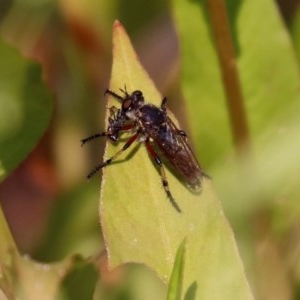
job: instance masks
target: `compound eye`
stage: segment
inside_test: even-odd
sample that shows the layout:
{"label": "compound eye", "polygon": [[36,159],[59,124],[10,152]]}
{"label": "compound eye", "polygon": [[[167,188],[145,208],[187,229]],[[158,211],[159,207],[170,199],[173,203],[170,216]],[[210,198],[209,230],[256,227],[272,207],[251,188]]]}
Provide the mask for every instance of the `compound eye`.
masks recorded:
{"label": "compound eye", "polygon": [[128,110],[130,107],[132,103],[131,99],[127,99],[123,101],[122,106],[123,110]]}

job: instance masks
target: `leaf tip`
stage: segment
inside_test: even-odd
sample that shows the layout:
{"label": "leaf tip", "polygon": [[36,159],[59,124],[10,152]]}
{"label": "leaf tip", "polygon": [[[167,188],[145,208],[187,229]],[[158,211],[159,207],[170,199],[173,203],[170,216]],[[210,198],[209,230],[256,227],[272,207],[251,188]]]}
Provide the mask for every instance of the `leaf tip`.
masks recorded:
{"label": "leaf tip", "polygon": [[114,29],[123,28],[123,24],[118,20],[116,19],[114,22],[113,27]]}

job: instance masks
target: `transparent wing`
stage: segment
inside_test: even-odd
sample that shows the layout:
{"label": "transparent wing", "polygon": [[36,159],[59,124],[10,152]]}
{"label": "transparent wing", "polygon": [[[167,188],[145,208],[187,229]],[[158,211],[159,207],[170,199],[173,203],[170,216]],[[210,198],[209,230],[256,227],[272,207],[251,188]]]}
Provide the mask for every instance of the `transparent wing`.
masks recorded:
{"label": "transparent wing", "polygon": [[201,186],[202,171],[200,166],[190,147],[187,142],[186,136],[180,131],[169,117],[167,119],[166,126],[163,127],[158,131],[152,137],[158,145],[165,155],[185,181],[190,188],[195,191],[199,190]]}

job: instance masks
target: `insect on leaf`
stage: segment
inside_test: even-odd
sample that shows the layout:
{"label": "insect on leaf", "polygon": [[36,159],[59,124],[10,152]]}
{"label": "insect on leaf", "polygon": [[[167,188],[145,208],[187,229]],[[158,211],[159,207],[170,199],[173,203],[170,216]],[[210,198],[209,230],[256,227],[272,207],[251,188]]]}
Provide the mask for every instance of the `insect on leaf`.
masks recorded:
{"label": "insect on leaf", "polygon": [[[202,299],[222,299],[211,295],[222,295],[224,299],[251,299],[251,294],[231,229],[225,217],[210,180],[203,177],[201,193],[193,193],[166,167],[166,174],[171,191],[183,213],[178,213],[170,203],[162,186],[160,174],[148,153],[143,143],[135,142],[130,148],[123,152],[116,162],[103,169],[103,177],[101,189],[100,210],[100,217],[110,265],[112,268],[124,263],[131,262],[143,263],[151,268],[165,283],[169,282],[177,250],[182,241],[186,237],[183,286],[182,290],[184,295],[192,290]],[[140,63],[125,30],[117,20],[113,27],[113,62],[111,78],[109,89],[118,92],[120,88],[124,89],[125,85],[129,94],[138,89],[142,91],[146,102],[160,106],[163,97],[157,90],[154,84]],[[119,141],[115,146],[108,140],[104,159],[107,159],[121,149],[124,143]],[[108,106],[120,107],[120,103],[109,95]],[[170,115],[175,124],[179,123]]]}

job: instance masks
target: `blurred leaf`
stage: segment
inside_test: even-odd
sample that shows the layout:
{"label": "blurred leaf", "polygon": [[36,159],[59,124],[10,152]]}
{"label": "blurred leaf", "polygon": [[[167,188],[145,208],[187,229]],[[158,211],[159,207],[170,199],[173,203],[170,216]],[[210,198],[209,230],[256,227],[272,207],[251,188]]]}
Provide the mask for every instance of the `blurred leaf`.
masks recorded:
{"label": "blurred leaf", "polygon": [[85,260],[78,257],[73,267],[64,279],[60,288],[61,292],[62,298],[71,300],[92,299],[98,274],[93,264],[89,263]]}
{"label": "blurred leaf", "polygon": [[[264,145],[268,140],[277,138],[280,140],[283,123],[295,109],[299,109],[299,73],[291,42],[273,1],[247,0],[241,1],[229,0],[227,4],[233,38],[237,55],[239,71],[251,133],[253,138],[255,150],[258,145]],[[232,147],[232,143],[227,110],[224,95],[221,75],[214,45],[214,38],[211,34],[207,9],[204,1],[197,1],[173,0],[175,23],[178,31],[181,50],[182,64],[182,86],[187,104],[187,108],[192,134],[197,149],[205,165],[216,165],[223,162],[228,156]]]}
{"label": "blurred leaf", "polygon": [[98,214],[97,207],[98,185],[89,182],[83,181],[79,188],[74,188],[70,193],[66,193],[57,199],[49,218],[48,230],[44,233],[43,238],[39,247],[32,256],[36,259],[44,261],[54,261],[62,259],[71,253],[79,253],[84,256],[88,257],[95,253],[100,251],[102,244],[99,234]]}
{"label": "blurred leaf", "polygon": [[52,110],[52,103],[49,91],[41,79],[41,69],[37,64],[30,62],[22,57],[15,49],[7,45],[0,40],[0,137],[0,180],[10,172],[24,159],[37,143],[38,140],[44,132],[49,122]]}
{"label": "blurred leaf", "polygon": [[0,244],[0,290],[4,292],[8,298],[13,295],[13,289],[12,284],[14,274],[10,271],[13,267],[13,261],[12,257],[17,255],[17,250],[14,241],[4,217],[1,206],[0,207],[0,239],[1,237]]}
{"label": "blurred leaf", "polygon": [[118,16],[126,26],[126,31],[133,35],[146,25],[146,26],[152,22],[154,23],[158,16],[164,15],[167,11],[168,1],[162,0],[156,0],[149,2],[142,2],[138,0],[126,1],[128,2],[120,1],[118,2],[119,6],[118,8],[119,12]]}
{"label": "blurred leaf", "polygon": [[296,52],[297,57],[299,63],[300,57],[300,7],[298,4],[298,7],[295,13],[294,14],[293,22],[291,27],[292,35],[293,40]]}
{"label": "blurred leaf", "polygon": [[101,272],[101,278],[98,283],[96,289],[93,300],[105,299],[106,300],[117,300],[121,299],[136,300],[165,300],[167,295],[166,287],[161,280],[157,277],[155,273],[144,265],[140,264],[126,264],[121,267],[107,273]]}
{"label": "blurred leaf", "polygon": [[174,15],[180,39],[181,51],[183,59],[182,68],[182,84],[187,103],[193,135],[196,137],[195,143],[206,165],[213,164],[213,177],[224,204],[224,208],[231,221],[237,218],[245,223],[249,221],[243,217],[264,206],[272,204],[273,199],[288,197],[284,207],[279,205],[279,215],[283,216],[283,208],[288,207],[292,208],[288,214],[293,214],[295,219],[295,208],[300,209],[298,198],[293,196],[299,176],[298,147],[298,133],[300,126],[298,112],[300,111],[299,78],[298,63],[295,56],[293,46],[275,5],[272,1],[247,0],[243,1],[228,1],[228,12],[235,44],[240,77],[250,126],[254,153],[254,157],[244,157],[244,167],[236,165],[240,162],[229,160],[231,144],[229,136],[229,127],[218,63],[215,52],[213,38],[210,34],[208,14],[205,5],[198,1],[190,1],[174,0]]}
{"label": "blurred leaf", "polygon": [[[236,232],[241,234],[239,240],[251,239],[254,214],[263,209],[269,212],[272,226],[293,232],[298,229],[288,229],[291,225],[298,228],[300,212],[299,192],[300,168],[299,150],[300,142],[299,134],[300,128],[299,64],[296,58],[291,40],[274,1],[246,0],[242,1],[226,0],[239,71],[252,138],[254,157],[247,156],[240,160],[228,159],[232,145],[230,137],[229,123],[218,62],[214,45],[214,38],[211,34],[209,16],[204,1],[193,1],[173,0],[175,23],[178,30],[182,56],[182,85],[188,108],[193,136],[196,137],[195,143],[205,164],[212,166],[214,182],[223,201],[225,211],[230,218]],[[240,248],[245,252],[253,252],[259,246],[240,243]],[[299,237],[291,240],[291,248],[299,252]],[[284,285],[290,278],[285,278],[279,288],[284,293]],[[268,272],[276,283],[277,274]],[[286,236],[283,236],[282,246],[286,249]],[[293,269],[298,263],[294,261],[290,264]],[[260,269],[268,269],[268,262],[265,266],[261,265]],[[260,277],[255,274],[255,282]],[[294,33],[299,32],[295,26]],[[259,281],[258,285],[267,283]],[[280,272],[281,277],[286,275]],[[263,289],[268,289],[267,284]]]}
{"label": "blurred leaf", "polygon": [[17,250],[0,206],[0,235],[1,239],[0,248],[0,290],[6,295],[8,299],[31,299],[29,300],[41,299],[45,300],[49,299],[91,299],[92,297],[75,298],[71,295],[92,295],[96,280],[96,274],[94,266],[89,262],[78,256],[68,258],[61,262],[49,264],[36,262],[32,260],[27,256],[21,257]]}
{"label": "blurred leaf", "polygon": [[[207,167],[220,160],[225,153],[232,148],[230,137],[229,119],[228,119],[218,62],[210,34],[207,17],[207,13],[201,6],[199,1],[173,0],[175,23],[179,38],[179,42],[181,53],[181,81],[186,103],[191,134],[198,153],[201,153],[201,159]],[[202,5],[204,6],[204,0]]]}
{"label": "blurred leaf", "polygon": [[[103,176],[100,206],[101,223],[108,252],[111,266],[115,267],[120,264],[128,262],[137,262],[144,263],[157,272],[158,276],[165,282],[169,281],[177,249],[182,240],[186,237],[186,258],[183,283],[183,291],[191,295],[188,289],[196,289],[197,297],[204,299],[211,299],[212,295],[217,299],[251,299],[251,294],[237,250],[232,232],[223,214],[218,200],[212,188],[211,181],[203,179],[203,189],[201,195],[192,194],[168,169],[167,174],[171,190],[183,212],[179,214],[169,202],[161,185],[161,179],[144,146],[133,148],[129,159],[123,162],[113,164],[103,170]],[[162,97],[157,91],[153,83],[140,64],[124,29],[117,21],[114,25],[113,42],[113,66],[110,85],[110,89],[117,92],[126,85],[128,92],[138,89],[142,90],[146,100],[156,105],[160,105]],[[121,148],[121,144],[116,146],[107,143],[105,158],[109,157]],[[110,99],[109,105],[119,106],[114,99]]]}
{"label": "blurred leaf", "polygon": [[1,23],[3,19],[6,15],[12,5],[12,1],[10,0],[1,0],[0,5],[0,23]]}
{"label": "blurred leaf", "polygon": [[[14,290],[14,294],[22,299],[27,299],[36,300],[41,299],[45,300],[49,299],[91,299],[97,277],[96,276],[95,267],[85,260],[78,256],[71,257],[57,263],[48,264],[38,263],[31,260],[25,257],[15,256],[14,261],[15,266],[13,270],[11,270],[15,276],[13,284]],[[82,296],[88,295],[91,297],[76,298],[74,295]]]}
{"label": "blurred leaf", "polygon": [[185,244],[185,240],[184,240],[179,247],[177,251],[171,276],[169,285],[168,294],[168,300],[179,300],[181,299],[182,289],[183,276],[184,260]]}

